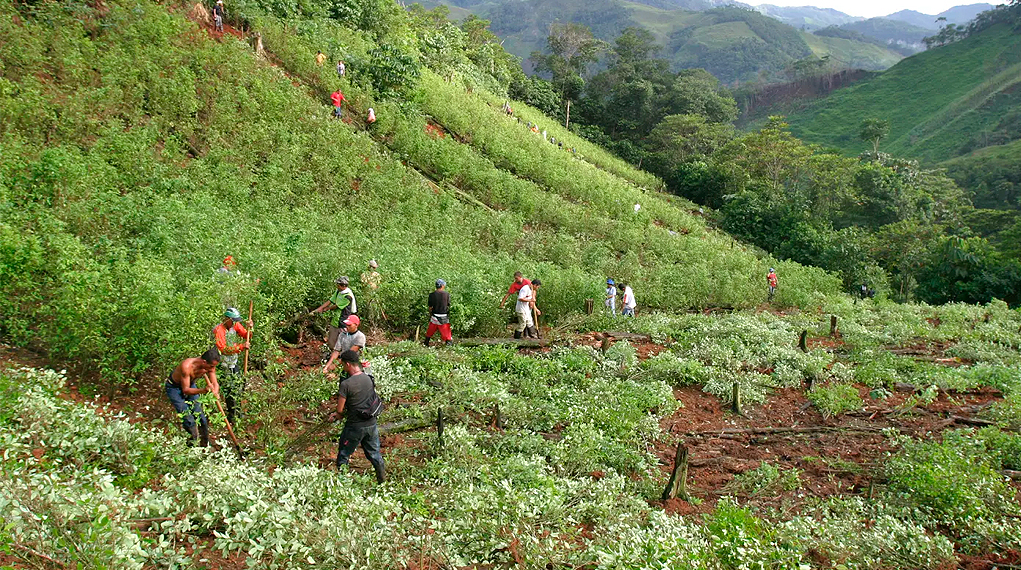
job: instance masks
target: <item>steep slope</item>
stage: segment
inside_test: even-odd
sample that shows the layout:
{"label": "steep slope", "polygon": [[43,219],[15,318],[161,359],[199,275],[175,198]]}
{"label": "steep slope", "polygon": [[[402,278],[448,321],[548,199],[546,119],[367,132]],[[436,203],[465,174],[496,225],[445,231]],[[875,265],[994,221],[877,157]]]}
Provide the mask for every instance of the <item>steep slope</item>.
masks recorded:
{"label": "steep slope", "polygon": [[810,141],[840,149],[849,155],[865,151],[865,144],[858,139],[858,127],[865,118],[878,118],[890,121],[890,134],[882,146],[893,154],[920,158],[932,164],[986,145],[988,141],[1004,142],[1001,137],[1018,138],[1019,133],[1014,132],[1018,105],[1021,101],[1021,38],[1006,25],[1000,24],[951,45],[919,54],[905,60],[875,78],[835,92],[825,99],[808,104],[805,109],[791,114],[789,120],[793,133]]}
{"label": "steep slope", "polygon": [[[549,130],[583,156],[555,147],[499,112],[501,101],[478,85],[467,95],[464,82],[447,83],[423,67],[420,87],[383,98],[374,86],[401,54],[378,50],[372,40],[335,22],[322,21],[300,33],[274,19],[249,14],[247,25],[257,27],[273,64],[253,56],[250,46],[227,33],[214,42],[197,26],[153,3],[109,3],[102,14],[87,9],[83,18],[57,4],[39,8],[40,18],[28,18],[4,4],[2,62],[0,226],[0,334],[8,341],[97,363],[111,374],[136,375],[198,350],[225,299],[254,298],[262,323],[279,322],[319,304],[338,274],[357,276],[369,258],[379,259],[386,279],[375,300],[387,313],[386,327],[401,331],[424,322],[424,299],[436,277],[446,279],[456,298],[454,325],[457,335],[499,331],[505,317],[495,309],[510,274],[519,269],[547,280],[545,311],[551,320],[580,310],[586,298],[598,298],[607,274],[633,282],[647,307],[750,306],[760,302],[762,270],[769,262],[711,229],[687,205],[656,191],[661,182],[551,125]],[[817,270],[789,268],[789,303],[807,303],[815,290],[835,291],[836,281]],[[312,59],[319,46],[341,48],[351,64],[345,79]],[[246,277],[220,283],[214,273],[226,253],[238,259]],[[347,95],[346,121],[330,120],[329,94],[339,88]],[[370,105],[380,120],[366,132],[363,116]],[[140,330],[124,328],[142,319],[167,325]],[[398,34],[403,13],[396,6],[388,24]],[[46,20],[70,22],[53,29]],[[436,121],[451,123],[457,137]]]}

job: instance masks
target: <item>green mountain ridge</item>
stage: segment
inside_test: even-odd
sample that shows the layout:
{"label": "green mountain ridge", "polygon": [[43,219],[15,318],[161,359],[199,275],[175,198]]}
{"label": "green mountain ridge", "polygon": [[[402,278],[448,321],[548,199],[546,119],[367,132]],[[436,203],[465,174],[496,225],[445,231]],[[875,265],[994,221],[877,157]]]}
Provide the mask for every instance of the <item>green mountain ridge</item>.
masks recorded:
{"label": "green mountain ridge", "polygon": [[1002,143],[1019,137],[1013,126],[1021,96],[1021,58],[1021,39],[1006,24],[998,24],[961,41],[913,56],[875,77],[835,92],[788,114],[793,133],[809,141],[839,149],[850,156],[865,150],[865,144],[858,139],[857,126],[866,118],[879,118],[890,122],[890,133],[882,146],[884,150],[901,156],[916,157],[931,165],[971,151],[990,142]]}
{"label": "green mountain ridge", "polygon": [[625,27],[638,25],[653,32],[662,48],[658,56],[670,61],[673,69],[705,68],[726,83],[771,80],[782,77],[789,64],[804,58],[829,56],[833,65],[874,70],[886,69],[901,59],[902,55],[873,42],[821,37],[800,31],[754,10],[736,7],[712,8],[695,12],[675,8],[615,0],[599,0],[592,2],[537,0],[527,0],[520,2],[490,2],[467,6],[473,13],[492,21],[492,30],[504,40],[507,50],[526,60],[533,51],[544,50],[550,24],[556,21],[581,23],[591,28],[597,38],[611,42]]}

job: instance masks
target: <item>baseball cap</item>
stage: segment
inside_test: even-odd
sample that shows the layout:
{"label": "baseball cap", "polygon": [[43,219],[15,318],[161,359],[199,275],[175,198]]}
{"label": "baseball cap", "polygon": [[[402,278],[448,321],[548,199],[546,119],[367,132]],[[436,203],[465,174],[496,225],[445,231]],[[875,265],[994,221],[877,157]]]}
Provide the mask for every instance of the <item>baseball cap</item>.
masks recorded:
{"label": "baseball cap", "polygon": [[242,321],[242,317],[238,309],[234,308],[235,307],[230,307],[224,312],[223,316],[231,319],[236,322]]}
{"label": "baseball cap", "polygon": [[373,259],[368,262],[368,264],[369,266],[375,269],[376,268],[378,268],[378,264],[376,260],[374,259]]}
{"label": "baseball cap", "polygon": [[771,267],[770,269],[769,267],[769,272],[771,273],[775,272],[775,269]]}
{"label": "baseball cap", "polygon": [[437,279],[435,283],[437,288],[445,286],[446,284],[445,280],[441,279]]}
{"label": "baseball cap", "polygon": [[342,322],[346,325],[350,325],[352,324],[356,325],[360,325],[360,318],[356,315],[350,315]]}
{"label": "baseball cap", "polygon": [[348,285],[349,283],[349,277],[345,276],[340,276],[335,280],[335,284]]}
{"label": "baseball cap", "polygon": [[608,278],[605,282],[609,285],[614,285],[615,283],[615,282],[612,278]]}
{"label": "baseball cap", "polygon": [[234,259],[231,255],[229,255],[224,258],[223,263],[224,266],[232,266],[236,265],[236,261]]}

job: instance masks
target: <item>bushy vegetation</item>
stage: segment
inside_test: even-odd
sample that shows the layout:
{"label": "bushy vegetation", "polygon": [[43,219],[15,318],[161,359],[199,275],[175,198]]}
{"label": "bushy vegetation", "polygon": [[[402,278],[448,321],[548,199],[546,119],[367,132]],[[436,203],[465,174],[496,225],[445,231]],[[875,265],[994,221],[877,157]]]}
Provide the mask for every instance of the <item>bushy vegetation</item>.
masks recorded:
{"label": "bushy vegetation", "polygon": [[[256,302],[256,346],[265,346],[275,324],[322,302],[338,274],[358,275],[370,257],[381,261],[384,278],[378,297],[392,329],[406,329],[425,321],[425,298],[435,278],[446,278],[454,295],[452,322],[458,336],[500,330],[502,317],[494,308],[515,269],[548,280],[543,310],[551,319],[580,310],[586,297],[597,297],[606,274],[633,281],[649,306],[755,305],[763,298],[762,275],[769,261],[707,229],[702,222],[655,193],[656,180],[565,132],[562,139],[586,155],[584,161],[544,143],[514,123],[500,123],[493,96],[464,95],[464,87],[499,89],[510,81],[482,27],[475,35],[423,15],[417,21],[395,7],[383,9],[364,31],[354,31],[337,20],[240,1],[227,21],[259,29],[265,46],[300,87],[274,67],[253,58],[248,45],[226,36],[222,43],[204,37],[192,23],[156,4],[111,4],[101,12],[78,4],[4,5],[2,173],[2,333],[7,339],[98,366],[110,378],[136,380],[200,350],[225,302]],[[376,51],[376,42],[400,45],[420,63],[421,85],[407,83],[403,95],[379,84],[373,68],[397,56]],[[835,292],[831,278],[790,264],[779,302],[808,303],[812,291]],[[451,44],[444,57],[427,56],[421,42],[444,30],[466,45]],[[477,142],[470,145],[428,128],[422,113],[431,112]],[[339,87],[347,94],[349,123],[329,120],[328,94]],[[350,72],[341,80],[331,68],[315,66],[313,54],[324,47],[332,59],[348,58]],[[228,253],[240,261],[240,274],[218,278],[219,260]],[[379,120],[368,134],[361,129],[362,114],[374,104]],[[442,81],[431,69],[455,71],[452,84]],[[279,20],[266,9],[304,18]],[[90,61],[92,73],[70,70]]]}

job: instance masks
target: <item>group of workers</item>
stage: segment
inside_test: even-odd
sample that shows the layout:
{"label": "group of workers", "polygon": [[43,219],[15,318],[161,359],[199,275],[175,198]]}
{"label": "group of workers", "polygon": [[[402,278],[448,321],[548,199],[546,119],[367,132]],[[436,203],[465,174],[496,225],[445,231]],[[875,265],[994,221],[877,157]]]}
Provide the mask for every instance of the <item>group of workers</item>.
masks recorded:
{"label": "group of workers", "polygon": [[[347,464],[352,453],[361,445],[380,482],[385,481],[385,465],[380,450],[380,441],[376,419],[381,408],[373,377],[362,357],[367,340],[360,328],[357,300],[346,275],[335,279],[336,290],[323,304],[311,311],[309,316],[331,311],[323,361],[322,373],[330,375],[338,362],[342,372],[335,419],[346,419],[338,444],[337,469]],[[237,308],[229,306],[211,332],[214,345],[198,357],[185,359],[169,374],[164,388],[192,445],[208,446],[209,440],[208,418],[201,407],[200,396],[211,392],[218,401],[222,391],[228,423],[236,420],[245,380],[239,365],[240,355],[251,348],[251,317],[243,324],[243,317]],[[515,339],[538,338],[537,317],[542,314],[536,305],[541,280],[528,278],[516,271],[512,282],[499,304],[501,310],[511,296],[515,297]],[[446,346],[453,343],[449,315],[451,303],[445,280],[437,278],[434,291],[428,295],[429,322],[423,343],[427,346],[438,331]],[[617,315],[617,296],[621,296],[620,315],[633,318],[637,304],[633,290],[627,283],[608,278],[606,282],[605,305],[612,317]],[[367,270],[360,276],[369,308],[378,302],[375,298],[382,280],[376,260],[369,260]],[[770,267],[767,277],[769,300],[773,298],[778,285],[775,269]],[[236,273],[236,261],[228,255],[219,271],[224,274]],[[222,388],[215,372],[222,366],[224,380]],[[206,386],[199,388],[196,381],[203,378]]]}

